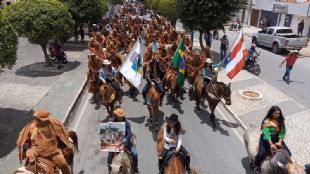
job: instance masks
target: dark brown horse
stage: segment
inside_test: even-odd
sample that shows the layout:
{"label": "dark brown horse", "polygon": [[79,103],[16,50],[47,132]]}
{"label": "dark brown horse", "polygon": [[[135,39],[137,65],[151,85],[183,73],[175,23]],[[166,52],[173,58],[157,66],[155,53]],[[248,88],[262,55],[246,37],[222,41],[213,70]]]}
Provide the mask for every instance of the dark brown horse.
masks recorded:
{"label": "dark brown horse", "polygon": [[114,110],[116,101],[119,101],[120,103],[120,100],[117,95],[116,92],[111,85],[107,84],[103,84],[100,86],[99,93],[101,100],[102,103],[106,108],[109,115],[108,118],[112,118],[112,113]]}
{"label": "dark brown horse", "polygon": [[178,98],[179,88],[178,84],[177,83],[177,72],[175,70],[169,69],[166,73],[164,78],[163,81],[164,86],[167,87],[168,90],[170,90],[170,94],[171,94],[175,102],[176,102],[177,98]]}
{"label": "dark brown horse", "polygon": [[199,69],[197,68],[191,67],[193,66],[188,66],[187,76],[188,82],[190,86],[190,92],[194,91],[193,90],[193,85],[195,81],[196,77],[197,78],[199,74]]}
{"label": "dark brown horse", "polygon": [[[18,169],[13,172],[13,174],[61,174],[61,172],[52,161],[49,160],[41,157],[37,157],[35,163],[30,163],[26,161],[25,166]],[[69,131],[68,133],[70,142],[72,143],[72,147],[68,147],[62,148],[62,151],[65,158],[67,162],[71,169],[71,173],[73,174],[73,166],[74,156],[75,152],[79,152],[78,143],[78,137],[75,131]]]}
{"label": "dark brown horse", "polygon": [[211,112],[210,116],[211,122],[212,122],[215,129],[216,125],[214,112],[217,105],[221,100],[223,97],[227,105],[231,105],[231,95],[230,82],[227,86],[226,84],[222,82],[218,82],[213,80],[209,83],[205,89],[205,91],[202,91],[203,82],[203,78],[204,77],[200,76],[195,80],[194,84],[194,88],[196,100],[196,104],[198,111],[200,110],[200,106],[201,98],[206,98],[208,102],[208,106],[209,106]]}
{"label": "dark brown horse", "polygon": [[156,89],[154,84],[152,84],[150,88],[148,94],[147,92],[147,96],[150,100],[150,103],[148,103],[148,109],[150,116],[150,127],[153,127],[153,123],[155,122],[155,126],[158,126],[158,114],[160,102],[160,98],[158,93]]}

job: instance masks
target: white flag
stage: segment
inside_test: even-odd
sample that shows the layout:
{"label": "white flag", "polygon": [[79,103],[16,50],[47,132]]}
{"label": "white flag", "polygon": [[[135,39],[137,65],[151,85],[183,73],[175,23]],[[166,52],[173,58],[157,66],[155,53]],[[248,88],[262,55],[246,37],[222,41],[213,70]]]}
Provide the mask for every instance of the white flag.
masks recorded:
{"label": "white flag", "polygon": [[139,39],[137,39],[137,40],[127,57],[126,60],[120,68],[120,70],[119,70],[127,80],[133,84],[136,88],[141,84],[142,74],[143,73],[142,70],[143,60],[141,56],[141,52]]}

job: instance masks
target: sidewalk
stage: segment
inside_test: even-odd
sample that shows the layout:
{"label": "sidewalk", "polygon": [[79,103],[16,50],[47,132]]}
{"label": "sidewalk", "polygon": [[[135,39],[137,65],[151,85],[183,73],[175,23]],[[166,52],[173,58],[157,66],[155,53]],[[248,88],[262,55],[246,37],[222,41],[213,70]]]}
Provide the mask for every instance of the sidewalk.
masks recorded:
{"label": "sidewalk", "polygon": [[84,46],[80,44],[74,45],[70,42],[65,44],[64,48],[68,58],[68,63],[62,69],[58,70],[55,66],[51,67],[44,67],[43,56],[41,49],[36,45],[30,44],[24,39],[20,39],[17,62],[12,70],[7,70],[0,75],[0,160],[0,173],[7,174],[12,172],[18,166],[22,166],[19,164],[16,146],[16,142],[19,131],[23,128],[26,123],[33,119],[31,110],[38,108],[43,108],[49,111],[59,119],[63,121],[66,119],[75,103],[85,84],[88,59],[87,58],[88,54],[86,36]]}
{"label": "sidewalk", "polygon": [[[310,148],[309,144],[310,140],[310,129],[309,125],[310,121],[310,110],[280,91],[259,78],[245,71],[241,71],[235,78],[231,80],[226,76],[225,71],[220,71],[218,79],[226,83],[232,82],[231,87],[232,93],[231,97],[232,101],[232,105],[226,107],[240,122],[243,127],[246,128],[251,124],[258,126],[260,126],[262,120],[265,116],[272,105],[277,105],[281,108],[286,120],[287,135],[285,140],[293,155],[293,159],[297,161],[298,164],[303,165],[309,163],[310,159]],[[243,98],[239,93],[244,90],[253,90],[262,94],[262,98],[259,100],[251,100]]]}

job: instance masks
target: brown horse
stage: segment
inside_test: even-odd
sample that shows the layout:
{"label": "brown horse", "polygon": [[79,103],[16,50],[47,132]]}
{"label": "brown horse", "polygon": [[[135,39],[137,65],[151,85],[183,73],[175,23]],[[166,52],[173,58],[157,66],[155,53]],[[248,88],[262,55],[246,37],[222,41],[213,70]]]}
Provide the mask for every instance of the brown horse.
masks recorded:
{"label": "brown horse", "polygon": [[148,94],[147,92],[147,96],[150,100],[150,103],[148,104],[148,108],[150,116],[150,127],[154,127],[153,126],[154,121],[156,126],[158,125],[158,114],[160,102],[160,98],[158,93],[155,87],[155,84],[152,84],[150,88]]}
{"label": "brown horse", "polygon": [[188,82],[190,86],[190,92],[193,91],[193,85],[195,81],[195,80],[199,74],[199,69],[197,68],[191,67],[193,66],[188,66],[187,76]]}
{"label": "brown horse", "polygon": [[119,99],[116,93],[116,92],[111,85],[107,84],[103,84],[100,86],[99,93],[101,100],[102,103],[106,108],[109,115],[108,119],[109,118],[112,118],[112,113],[114,110],[116,101],[119,101],[120,103],[120,97]]}
{"label": "brown horse", "polygon": [[[169,163],[165,168],[165,174],[184,174],[186,173],[185,168],[182,163],[178,156],[176,155],[174,155]],[[164,141],[165,141],[163,137],[164,127],[164,125],[163,125],[158,133],[157,138],[157,150],[158,158],[160,154],[164,147]],[[193,174],[198,174],[198,173],[197,169],[193,168],[191,169]]]}
{"label": "brown horse", "polygon": [[[41,157],[37,157],[36,161],[34,164],[26,161],[25,166],[19,168],[12,173],[14,174],[61,174],[61,172],[52,161],[49,160]],[[73,174],[73,165],[74,154],[75,152],[79,152],[78,143],[78,137],[75,131],[69,131],[68,133],[70,142],[72,143],[72,147],[67,148],[69,147],[62,148],[62,151],[65,158],[67,162],[71,169],[71,173]]]}
{"label": "brown horse", "polygon": [[224,98],[227,105],[231,105],[231,94],[230,83],[227,85],[222,82],[217,82],[213,80],[208,84],[205,90],[206,91],[202,91],[203,83],[203,78],[204,77],[200,76],[195,80],[194,84],[194,88],[196,100],[196,105],[199,112],[200,108],[200,104],[201,98],[202,98],[206,97],[208,102],[209,107],[211,112],[210,116],[211,122],[212,122],[215,129],[216,125],[214,112],[217,105],[221,100],[223,98]]}
{"label": "brown horse", "polygon": [[169,69],[166,73],[164,78],[163,81],[164,86],[167,87],[168,90],[170,90],[170,94],[171,94],[175,102],[177,100],[179,91],[179,86],[177,84],[177,72],[175,70]]}

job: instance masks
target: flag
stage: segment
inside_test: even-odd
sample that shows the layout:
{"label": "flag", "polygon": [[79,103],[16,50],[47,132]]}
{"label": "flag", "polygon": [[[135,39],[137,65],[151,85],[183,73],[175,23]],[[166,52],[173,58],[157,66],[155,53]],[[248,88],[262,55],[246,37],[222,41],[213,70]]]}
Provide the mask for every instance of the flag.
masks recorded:
{"label": "flag", "polygon": [[138,38],[137,40],[127,57],[126,60],[120,68],[120,73],[122,73],[125,78],[130,82],[137,88],[141,83],[142,75],[142,61],[140,43]]}
{"label": "flag", "polygon": [[248,52],[246,48],[244,43],[244,39],[243,30],[241,29],[234,44],[233,45],[229,54],[225,59],[224,62],[225,72],[226,70],[227,76],[231,79],[232,79],[242,70],[245,63],[245,57],[249,56],[248,55]]}
{"label": "flag", "polygon": [[172,60],[172,64],[173,68],[178,69],[178,73],[177,82],[178,86],[181,87],[184,85],[184,81],[185,67],[185,61],[184,56],[185,54],[184,49],[185,51],[184,42],[184,36],[179,44],[177,49],[174,55]]}

